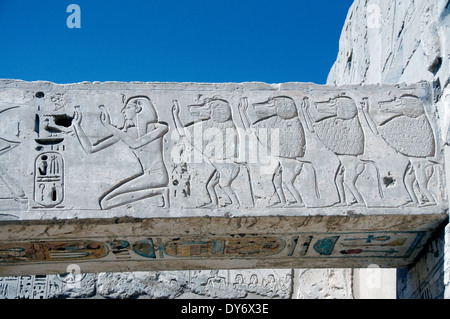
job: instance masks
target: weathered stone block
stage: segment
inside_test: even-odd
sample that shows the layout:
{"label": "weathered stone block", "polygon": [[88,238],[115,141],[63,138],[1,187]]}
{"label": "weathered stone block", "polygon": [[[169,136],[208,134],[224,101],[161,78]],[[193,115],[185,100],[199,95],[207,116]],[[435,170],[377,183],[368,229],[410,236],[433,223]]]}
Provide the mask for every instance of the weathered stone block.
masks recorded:
{"label": "weathered stone block", "polygon": [[85,272],[148,270],[317,267],[364,267],[373,263],[385,267],[404,267],[412,262],[435,229],[447,220],[447,200],[441,136],[431,83],[413,85],[333,86],[293,83],[271,85],[262,83],[87,83],[60,85],[51,83],[1,80],[0,88],[0,275],[63,273],[70,264],[76,264]]}

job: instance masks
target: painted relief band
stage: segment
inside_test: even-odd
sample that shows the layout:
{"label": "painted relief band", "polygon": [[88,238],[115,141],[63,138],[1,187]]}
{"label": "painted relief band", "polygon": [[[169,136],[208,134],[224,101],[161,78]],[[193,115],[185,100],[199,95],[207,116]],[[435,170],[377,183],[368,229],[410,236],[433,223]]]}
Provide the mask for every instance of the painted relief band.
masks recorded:
{"label": "painted relief band", "polygon": [[422,242],[425,232],[350,232],[346,233],[300,233],[278,237],[271,237],[251,235],[231,235],[227,237],[191,237],[169,238],[151,237],[139,240],[121,239],[110,241],[95,240],[32,242],[0,243],[0,263],[11,263],[58,262],[71,260],[86,261],[95,261],[108,260],[112,261],[129,260],[194,259],[200,258],[221,259],[239,258],[243,259],[286,258],[296,259],[319,258],[362,258],[366,257],[381,258],[408,258],[412,253]]}
{"label": "painted relief band", "polygon": [[9,263],[14,262],[39,262],[46,261],[50,262],[55,261],[82,260],[98,259],[104,257],[108,254],[108,248],[104,243],[93,241],[57,241],[55,242],[42,242],[16,243],[0,244],[0,262],[5,262]]}
{"label": "painted relief band", "polygon": [[282,239],[266,237],[245,237],[241,238],[218,238],[206,240],[192,239],[187,238],[183,239],[175,239],[165,244],[165,251],[169,256],[184,257],[241,257],[245,258],[252,257],[263,257],[277,254],[284,249],[285,243]]}

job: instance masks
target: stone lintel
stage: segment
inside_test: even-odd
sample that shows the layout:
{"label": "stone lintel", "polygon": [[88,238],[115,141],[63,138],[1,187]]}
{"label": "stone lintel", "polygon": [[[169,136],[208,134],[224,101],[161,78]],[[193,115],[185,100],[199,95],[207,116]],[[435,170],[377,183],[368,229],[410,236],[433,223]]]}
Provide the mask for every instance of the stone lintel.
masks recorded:
{"label": "stone lintel", "polygon": [[323,86],[306,83],[265,84],[261,83],[86,83],[59,85],[51,83],[0,80],[0,271],[0,275],[46,274],[66,272],[68,265],[78,265],[82,272],[203,269],[365,267],[371,265],[399,268],[412,264],[437,227],[448,222],[448,209],[442,136],[431,84],[350,86]]}

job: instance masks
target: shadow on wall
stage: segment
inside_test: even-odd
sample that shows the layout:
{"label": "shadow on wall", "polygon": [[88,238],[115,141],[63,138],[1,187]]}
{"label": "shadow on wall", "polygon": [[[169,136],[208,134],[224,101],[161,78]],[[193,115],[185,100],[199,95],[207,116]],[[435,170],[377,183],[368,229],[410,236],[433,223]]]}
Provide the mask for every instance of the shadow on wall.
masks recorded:
{"label": "shadow on wall", "polygon": [[433,237],[428,244],[422,256],[419,256],[418,261],[410,269],[397,269],[397,299],[445,299],[445,254],[448,254],[448,238],[450,231],[449,226],[443,226],[438,229]]}

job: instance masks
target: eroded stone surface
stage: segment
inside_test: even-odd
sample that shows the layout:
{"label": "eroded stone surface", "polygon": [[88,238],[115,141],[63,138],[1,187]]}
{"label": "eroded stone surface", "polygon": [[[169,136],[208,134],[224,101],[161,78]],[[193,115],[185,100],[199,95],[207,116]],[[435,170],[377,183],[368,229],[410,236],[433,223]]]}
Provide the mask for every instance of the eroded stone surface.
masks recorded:
{"label": "eroded stone surface", "polygon": [[77,274],[67,273],[60,275],[22,276],[0,277],[0,299],[47,299],[88,298],[126,299],[135,298],[168,299],[187,298],[225,298],[229,299],[252,298],[270,298],[287,299],[292,297],[293,278],[291,270],[277,269],[260,269],[256,270],[233,270],[181,271],[104,273],[94,274]]}
{"label": "eroded stone surface", "polygon": [[352,269],[335,269],[330,268],[326,269],[297,269],[296,271],[298,278],[296,294],[297,293],[296,298],[301,299],[353,299],[353,294],[351,285],[352,281]]}

